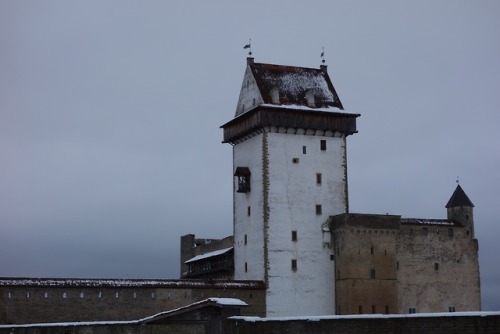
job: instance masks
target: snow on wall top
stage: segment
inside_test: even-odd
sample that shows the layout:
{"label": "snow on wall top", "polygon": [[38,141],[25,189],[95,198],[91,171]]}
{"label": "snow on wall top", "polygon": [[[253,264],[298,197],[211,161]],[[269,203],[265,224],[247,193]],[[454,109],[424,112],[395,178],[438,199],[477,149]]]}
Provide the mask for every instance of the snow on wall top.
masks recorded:
{"label": "snow on wall top", "polygon": [[205,253],[200,255],[198,255],[184,262],[187,263],[185,264],[195,262],[200,260],[216,256],[224,254],[232,250],[234,248],[232,247],[228,247],[230,248],[226,248],[210,252]]}
{"label": "snow on wall top", "polygon": [[444,219],[434,219],[412,218],[402,218],[401,221],[402,224],[423,225],[434,225],[455,226],[461,226],[460,224],[452,220]]}
{"label": "snow on wall top", "polygon": [[341,319],[380,319],[403,318],[416,318],[439,317],[477,317],[500,316],[500,312],[495,311],[491,312],[475,311],[469,312],[424,313],[404,314],[378,314],[344,315],[334,315],[312,316],[281,317],[268,317],[264,318],[252,316],[239,316],[229,317],[228,319],[239,321],[256,322],[279,321],[315,321]]}
{"label": "snow on wall top", "polygon": [[210,281],[194,280],[156,279],[89,279],[67,278],[0,278],[0,286],[12,286],[49,287],[118,287],[122,288],[131,287],[152,287],[175,288],[216,288],[229,289],[233,288],[238,289],[265,289],[264,283],[260,281],[230,281],[216,280]]}
{"label": "snow on wall top", "polygon": [[[315,107],[326,107],[331,106],[343,110],[342,104],[327,73],[325,66],[320,69],[257,63],[251,63],[249,65],[263,99],[264,103],[278,104],[289,105],[287,104],[307,105]],[[277,93],[279,93],[279,102],[272,98]],[[308,101],[309,96],[314,99],[314,103]]]}

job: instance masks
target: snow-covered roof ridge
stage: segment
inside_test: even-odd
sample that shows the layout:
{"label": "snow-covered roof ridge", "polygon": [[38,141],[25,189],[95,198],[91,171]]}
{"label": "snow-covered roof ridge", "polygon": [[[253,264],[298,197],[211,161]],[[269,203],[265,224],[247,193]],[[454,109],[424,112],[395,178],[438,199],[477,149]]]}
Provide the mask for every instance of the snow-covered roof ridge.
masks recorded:
{"label": "snow-covered roof ridge", "polygon": [[184,262],[187,263],[185,264],[195,262],[200,260],[216,256],[224,254],[229,252],[229,251],[233,250],[233,247],[228,247],[230,248],[226,248],[198,255]]}
{"label": "snow-covered roof ridge", "polygon": [[220,298],[212,297],[196,302],[174,309],[166,311],[161,312],[141,319],[137,321],[141,323],[151,321],[157,318],[166,316],[171,314],[176,313],[199,306],[206,304],[210,304],[211,303],[223,306],[236,306],[243,307],[249,305],[243,301],[239,299],[233,298]]}
{"label": "snow-covered roof ridge", "polygon": [[214,302],[217,304],[227,306],[247,306],[249,305],[245,302],[239,299],[233,298],[222,298],[216,297],[218,298],[208,298],[209,301]]}

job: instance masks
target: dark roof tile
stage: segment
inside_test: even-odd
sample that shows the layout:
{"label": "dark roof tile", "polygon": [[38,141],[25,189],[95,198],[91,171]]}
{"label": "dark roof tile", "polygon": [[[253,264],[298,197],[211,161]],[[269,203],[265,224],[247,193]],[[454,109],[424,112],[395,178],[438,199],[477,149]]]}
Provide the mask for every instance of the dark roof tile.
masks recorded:
{"label": "dark roof tile", "polygon": [[259,63],[250,63],[249,65],[263,99],[265,103],[276,104],[276,101],[273,102],[272,95],[273,90],[278,89],[280,100],[278,104],[289,105],[311,105],[306,99],[306,93],[314,97],[314,106],[318,108],[325,107],[335,107],[343,110],[342,104],[329,77],[325,66],[319,69]]}
{"label": "dark roof tile", "polygon": [[468,197],[463,190],[460,185],[457,185],[457,186],[451,197],[445,207],[447,208],[463,206],[468,207],[474,207],[473,203],[471,201]]}

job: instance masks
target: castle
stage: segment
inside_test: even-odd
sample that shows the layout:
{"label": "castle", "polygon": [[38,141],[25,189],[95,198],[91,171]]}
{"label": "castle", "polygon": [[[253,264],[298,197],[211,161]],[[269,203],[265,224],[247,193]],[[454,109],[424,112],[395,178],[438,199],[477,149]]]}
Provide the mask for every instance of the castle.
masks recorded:
{"label": "castle", "polygon": [[447,205],[447,219],[410,219],[392,215],[359,214],[349,213],[347,166],[347,137],[356,133],[356,119],[360,114],[346,113],[324,65],[316,69],[256,63],[249,57],[234,119],[223,125],[224,141],[233,146],[234,196],[234,246],[218,246],[214,240],[196,242],[192,234],[181,238],[181,271],[184,277],[229,278],[263,281],[266,286],[266,315],[271,316],[338,314],[440,312],[480,310],[480,288],[477,240],[474,236],[473,205],[461,187],[457,186]]}
{"label": "castle", "polygon": [[243,314],[265,316],[386,313],[391,314],[433,312],[480,311],[480,289],[477,239],[474,235],[473,205],[459,184],[447,204],[447,219],[414,219],[391,215],[349,213],[347,166],[347,137],[356,133],[356,119],[361,115],[345,112],[324,64],[318,69],[256,63],[249,57],[234,118],[223,125],[223,142],[233,146],[233,161],[234,235],[220,240],[195,238],[192,234],[181,237],[181,280],[107,280],[0,278],[0,324],[61,321],[130,320],[204,300],[209,297],[233,297],[241,299],[249,305]]}

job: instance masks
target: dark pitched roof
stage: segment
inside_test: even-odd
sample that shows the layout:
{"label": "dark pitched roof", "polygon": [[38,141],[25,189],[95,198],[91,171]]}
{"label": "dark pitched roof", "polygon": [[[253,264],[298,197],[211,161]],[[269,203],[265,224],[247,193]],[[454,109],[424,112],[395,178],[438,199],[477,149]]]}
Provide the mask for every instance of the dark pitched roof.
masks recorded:
{"label": "dark pitched roof", "polygon": [[280,98],[280,104],[289,105],[293,104],[300,105],[307,105],[306,98],[306,93],[313,94],[315,102],[315,107],[335,107],[342,110],[344,109],[326,70],[326,66],[322,65],[320,69],[257,63],[250,61],[249,65],[265,104],[266,103],[273,103],[272,98],[272,89],[278,89]]}
{"label": "dark pitched roof", "polygon": [[464,206],[469,207],[474,207],[473,203],[470,200],[463,190],[460,185],[457,185],[457,186],[451,197],[445,207],[447,208],[454,207]]}

